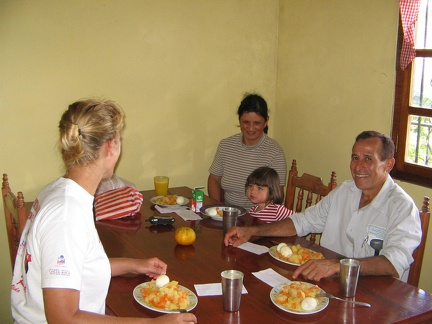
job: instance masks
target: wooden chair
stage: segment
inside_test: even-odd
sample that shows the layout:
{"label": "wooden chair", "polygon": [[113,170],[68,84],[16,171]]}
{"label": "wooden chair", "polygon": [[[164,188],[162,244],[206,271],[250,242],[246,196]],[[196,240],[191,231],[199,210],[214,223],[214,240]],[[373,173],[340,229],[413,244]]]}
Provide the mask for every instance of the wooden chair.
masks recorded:
{"label": "wooden chair", "polygon": [[10,188],[7,174],[3,174],[2,191],[3,204],[7,230],[10,254],[12,268],[13,270],[16,255],[18,250],[21,234],[24,228],[27,217],[27,212],[25,208],[23,192],[19,192],[15,195]]}
{"label": "wooden chair", "polygon": [[[318,202],[332,190],[337,187],[336,174],[333,170],[328,186],[324,184],[322,178],[305,173],[299,177],[298,174],[296,160],[293,160],[291,168],[288,175],[285,204],[286,207],[297,212],[301,212],[305,209]],[[316,242],[316,233],[311,233],[309,237],[310,241]],[[306,201],[303,200],[306,195]]]}
{"label": "wooden chair", "polygon": [[416,250],[414,251],[413,256],[414,261],[411,265],[407,282],[412,285],[418,287],[419,280],[420,276],[424,253],[425,248],[430,216],[429,201],[429,197],[425,196],[424,198],[422,207],[420,211],[420,216],[422,231],[422,236],[420,244]]}

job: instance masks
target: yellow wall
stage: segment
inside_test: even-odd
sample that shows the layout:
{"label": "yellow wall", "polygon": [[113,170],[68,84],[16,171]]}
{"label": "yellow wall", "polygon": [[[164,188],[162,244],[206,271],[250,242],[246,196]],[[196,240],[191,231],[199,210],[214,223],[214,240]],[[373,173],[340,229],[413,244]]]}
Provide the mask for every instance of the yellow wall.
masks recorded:
{"label": "yellow wall", "polygon": [[[12,183],[12,190],[23,190],[27,201],[34,200],[39,190],[46,184],[62,174],[62,163],[56,150],[57,127],[61,114],[71,102],[82,97],[99,96],[118,101],[126,112],[126,128],[123,135],[123,154],[116,174],[132,181],[142,190],[151,189],[153,175],[168,174],[172,186],[189,186],[206,185],[209,167],[220,139],[238,132],[236,110],[245,91],[259,91],[267,100],[275,112],[278,14],[278,1],[224,0],[211,1],[183,0],[145,1],[141,0],[101,1],[22,1],[0,0],[0,172],[7,172]],[[0,285],[0,318],[9,314],[10,272],[4,222],[0,223],[0,271],[3,275]]]}
{"label": "yellow wall", "polygon": [[[352,145],[356,136],[363,130],[376,130],[387,134],[391,134],[394,93],[398,13],[398,2],[391,0],[380,1],[370,0],[331,1],[301,0],[280,1],[278,60],[277,104],[274,116],[276,120],[274,136],[284,149],[288,165],[296,158],[299,173],[307,172],[321,176],[328,183],[332,170],[337,172],[338,183],[351,178],[349,166]],[[432,234],[428,235],[420,284],[420,288],[432,293],[432,280],[429,274],[432,270]],[[397,181],[413,198],[420,208],[425,195],[432,196],[432,189]]]}
{"label": "yellow wall", "polygon": [[[123,137],[123,151],[117,174],[134,182],[140,190],[152,189],[152,176],[159,174],[169,174],[172,186],[186,185],[191,187],[206,184],[208,169],[220,139],[237,132],[236,109],[244,92],[257,91],[265,97],[271,110],[270,133],[284,148],[288,163],[296,157],[300,169],[328,178],[332,170],[337,171],[339,182],[350,177],[348,166],[351,145],[355,135],[366,128],[390,133],[394,88],[394,68],[398,11],[396,2],[392,0],[266,0],[192,0],[54,1],[24,1],[0,0],[0,172],[7,172],[12,183],[12,190],[23,190],[27,201],[33,200],[42,186],[62,174],[62,163],[56,148],[58,119],[69,103],[83,97],[101,97],[118,101],[126,111],[127,124]],[[0,285],[0,320],[8,323],[10,272],[4,222],[0,222],[0,271],[3,275]],[[423,195],[431,194],[430,189],[400,183],[419,203]],[[422,276],[420,284],[422,288],[432,292],[432,283]],[[424,269],[432,269],[432,260],[427,256],[431,246],[428,242]]]}

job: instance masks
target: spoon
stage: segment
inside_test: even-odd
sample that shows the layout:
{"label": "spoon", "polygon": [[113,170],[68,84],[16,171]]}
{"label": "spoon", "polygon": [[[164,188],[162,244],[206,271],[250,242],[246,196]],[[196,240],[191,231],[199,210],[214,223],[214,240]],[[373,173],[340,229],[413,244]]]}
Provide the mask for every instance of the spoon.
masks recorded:
{"label": "spoon", "polygon": [[371,307],[371,305],[367,303],[354,301],[348,300],[343,299],[332,295],[333,294],[327,293],[319,293],[318,295],[317,293],[315,297],[324,297],[336,299],[341,301],[358,305],[367,307]]}

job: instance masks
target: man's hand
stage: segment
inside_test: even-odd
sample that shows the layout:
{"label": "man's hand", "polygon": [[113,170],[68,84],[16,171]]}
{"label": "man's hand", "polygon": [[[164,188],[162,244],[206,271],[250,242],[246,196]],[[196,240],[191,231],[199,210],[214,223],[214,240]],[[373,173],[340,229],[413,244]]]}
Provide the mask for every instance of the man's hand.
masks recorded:
{"label": "man's hand", "polygon": [[226,246],[231,245],[235,247],[236,247],[248,241],[251,237],[253,233],[252,232],[251,227],[232,227],[226,234],[224,238],[225,247]]}
{"label": "man's hand", "polygon": [[308,261],[302,265],[295,271],[293,275],[293,279],[297,279],[300,274],[306,279],[310,280],[319,281],[323,278],[329,277],[336,273],[340,272],[340,265],[339,260],[334,259],[330,259],[318,260],[313,259]]}

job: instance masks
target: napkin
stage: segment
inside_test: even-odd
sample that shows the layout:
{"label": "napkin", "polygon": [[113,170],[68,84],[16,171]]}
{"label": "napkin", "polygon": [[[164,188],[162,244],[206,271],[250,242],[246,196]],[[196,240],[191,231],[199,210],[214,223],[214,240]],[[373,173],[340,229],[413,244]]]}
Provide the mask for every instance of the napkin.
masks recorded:
{"label": "napkin", "polygon": [[[163,214],[172,213],[176,211],[176,208],[164,208],[157,205],[155,205],[155,209],[160,213]],[[178,207],[181,208],[183,207]]]}
{"label": "napkin", "polygon": [[287,283],[289,284],[291,281],[278,273],[271,268],[267,268],[269,269],[262,270],[258,272],[252,272],[253,275],[264,282],[272,287],[274,287],[280,284]]}
{"label": "napkin", "polygon": [[127,186],[122,188],[107,191],[95,197],[94,202],[95,217],[97,221],[101,220],[116,219],[124,217],[136,215],[140,210],[143,200],[143,196],[139,191],[132,187]]}
{"label": "napkin", "polygon": [[264,246],[249,242],[246,242],[239,246],[238,247],[238,248],[254,253],[259,255],[262,254],[267,253],[269,250],[269,248],[265,246]]}
{"label": "napkin", "polygon": [[175,213],[180,216],[183,220],[188,221],[198,220],[202,220],[202,218],[198,215],[192,211],[186,206],[181,206],[174,208],[164,208],[157,205],[155,205],[156,210],[162,214],[171,213]]}
{"label": "napkin", "polygon": [[[220,283],[211,283],[207,284],[195,284],[194,286],[198,296],[215,296],[222,295],[222,284]],[[242,293],[242,294],[246,294],[248,293],[244,285],[243,284]]]}
{"label": "napkin", "polygon": [[202,218],[194,212],[188,209],[177,209],[175,212],[184,220],[186,221],[191,220],[191,221],[196,220],[202,220]]}

